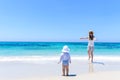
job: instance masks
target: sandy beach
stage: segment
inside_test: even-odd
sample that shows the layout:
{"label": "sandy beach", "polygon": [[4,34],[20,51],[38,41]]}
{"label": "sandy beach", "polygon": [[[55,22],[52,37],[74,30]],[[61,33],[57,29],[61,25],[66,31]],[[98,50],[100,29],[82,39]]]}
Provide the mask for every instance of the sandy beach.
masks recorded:
{"label": "sandy beach", "polygon": [[119,80],[120,78],[119,73],[120,75],[120,71],[110,71],[106,72],[101,72],[89,74],[79,75],[75,77],[70,77],[72,76],[66,77],[56,76],[52,76],[47,78],[35,77],[23,79],[19,79],[22,80]]}
{"label": "sandy beach", "polygon": [[[0,80],[120,80],[120,38],[118,34],[120,33],[120,0],[0,0]],[[69,74],[68,71],[68,64],[69,66]],[[67,73],[63,74],[65,70]],[[66,74],[68,76],[62,76]],[[90,61],[93,62],[94,63],[90,63]]]}
{"label": "sandy beach", "polygon": [[119,77],[120,71],[120,62],[104,60],[95,60],[92,64],[87,60],[72,60],[72,63],[70,65],[70,70],[69,75],[71,76],[61,76],[61,64],[57,64],[57,61],[53,60],[49,61],[45,60],[47,61],[35,62],[24,62],[20,61],[8,62],[0,62],[0,80],[67,80],[65,79],[70,80],[89,80],[87,79],[92,80],[120,80],[120,75]]}

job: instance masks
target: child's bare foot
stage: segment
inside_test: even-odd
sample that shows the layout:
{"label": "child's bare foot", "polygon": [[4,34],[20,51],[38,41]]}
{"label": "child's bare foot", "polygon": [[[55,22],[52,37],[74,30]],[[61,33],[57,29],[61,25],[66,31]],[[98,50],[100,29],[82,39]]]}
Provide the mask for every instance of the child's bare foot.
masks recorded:
{"label": "child's bare foot", "polygon": [[61,75],[64,76],[65,76],[65,74]]}
{"label": "child's bare foot", "polygon": [[69,76],[67,73],[66,76]]}

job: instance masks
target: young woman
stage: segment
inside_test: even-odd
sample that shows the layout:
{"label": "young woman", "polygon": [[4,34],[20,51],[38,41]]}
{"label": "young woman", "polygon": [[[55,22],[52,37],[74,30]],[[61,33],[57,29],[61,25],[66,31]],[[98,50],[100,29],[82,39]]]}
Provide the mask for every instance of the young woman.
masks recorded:
{"label": "young woman", "polygon": [[84,38],[79,38],[82,39],[88,39],[88,48],[87,46],[88,54],[88,61],[89,59],[92,63],[93,61],[93,57],[94,45],[94,41],[96,40],[94,36],[94,32],[93,31],[89,31],[89,36]]}

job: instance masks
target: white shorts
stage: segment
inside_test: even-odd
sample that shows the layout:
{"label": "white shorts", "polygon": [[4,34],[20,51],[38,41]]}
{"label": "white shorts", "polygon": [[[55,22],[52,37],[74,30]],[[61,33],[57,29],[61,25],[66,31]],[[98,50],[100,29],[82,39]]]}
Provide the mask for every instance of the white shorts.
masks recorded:
{"label": "white shorts", "polygon": [[88,45],[87,50],[93,52],[94,50],[94,46],[89,46]]}

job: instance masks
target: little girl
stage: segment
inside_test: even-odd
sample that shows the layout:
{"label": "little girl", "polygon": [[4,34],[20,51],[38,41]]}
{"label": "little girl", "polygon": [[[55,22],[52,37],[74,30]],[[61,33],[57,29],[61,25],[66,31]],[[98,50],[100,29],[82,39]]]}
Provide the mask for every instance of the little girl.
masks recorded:
{"label": "little girl", "polygon": [[93,62],[93,57],[94,45],[94,41],[97,39],[95,39],[93,31],[89,31],[89,36],[85,38],[79,38],[82,39],[88,39],[88,48],[87,46],[88,50],[87,48],[88,52],[88,55],[89,59],[88,57],[89,61],[91,58],[91,62]]}
{"label": "little girl", "polygon": [[69,52],[70,51],[69,47],[65,45],[62,50],[61,56],[60,57],[60,61],[58,63],[62,62],[62,68],[63,76],[65,76],[65,72],[66,72],[66,76],[68,76],[69,70],[69,63],[71,63],[71,58]]}

